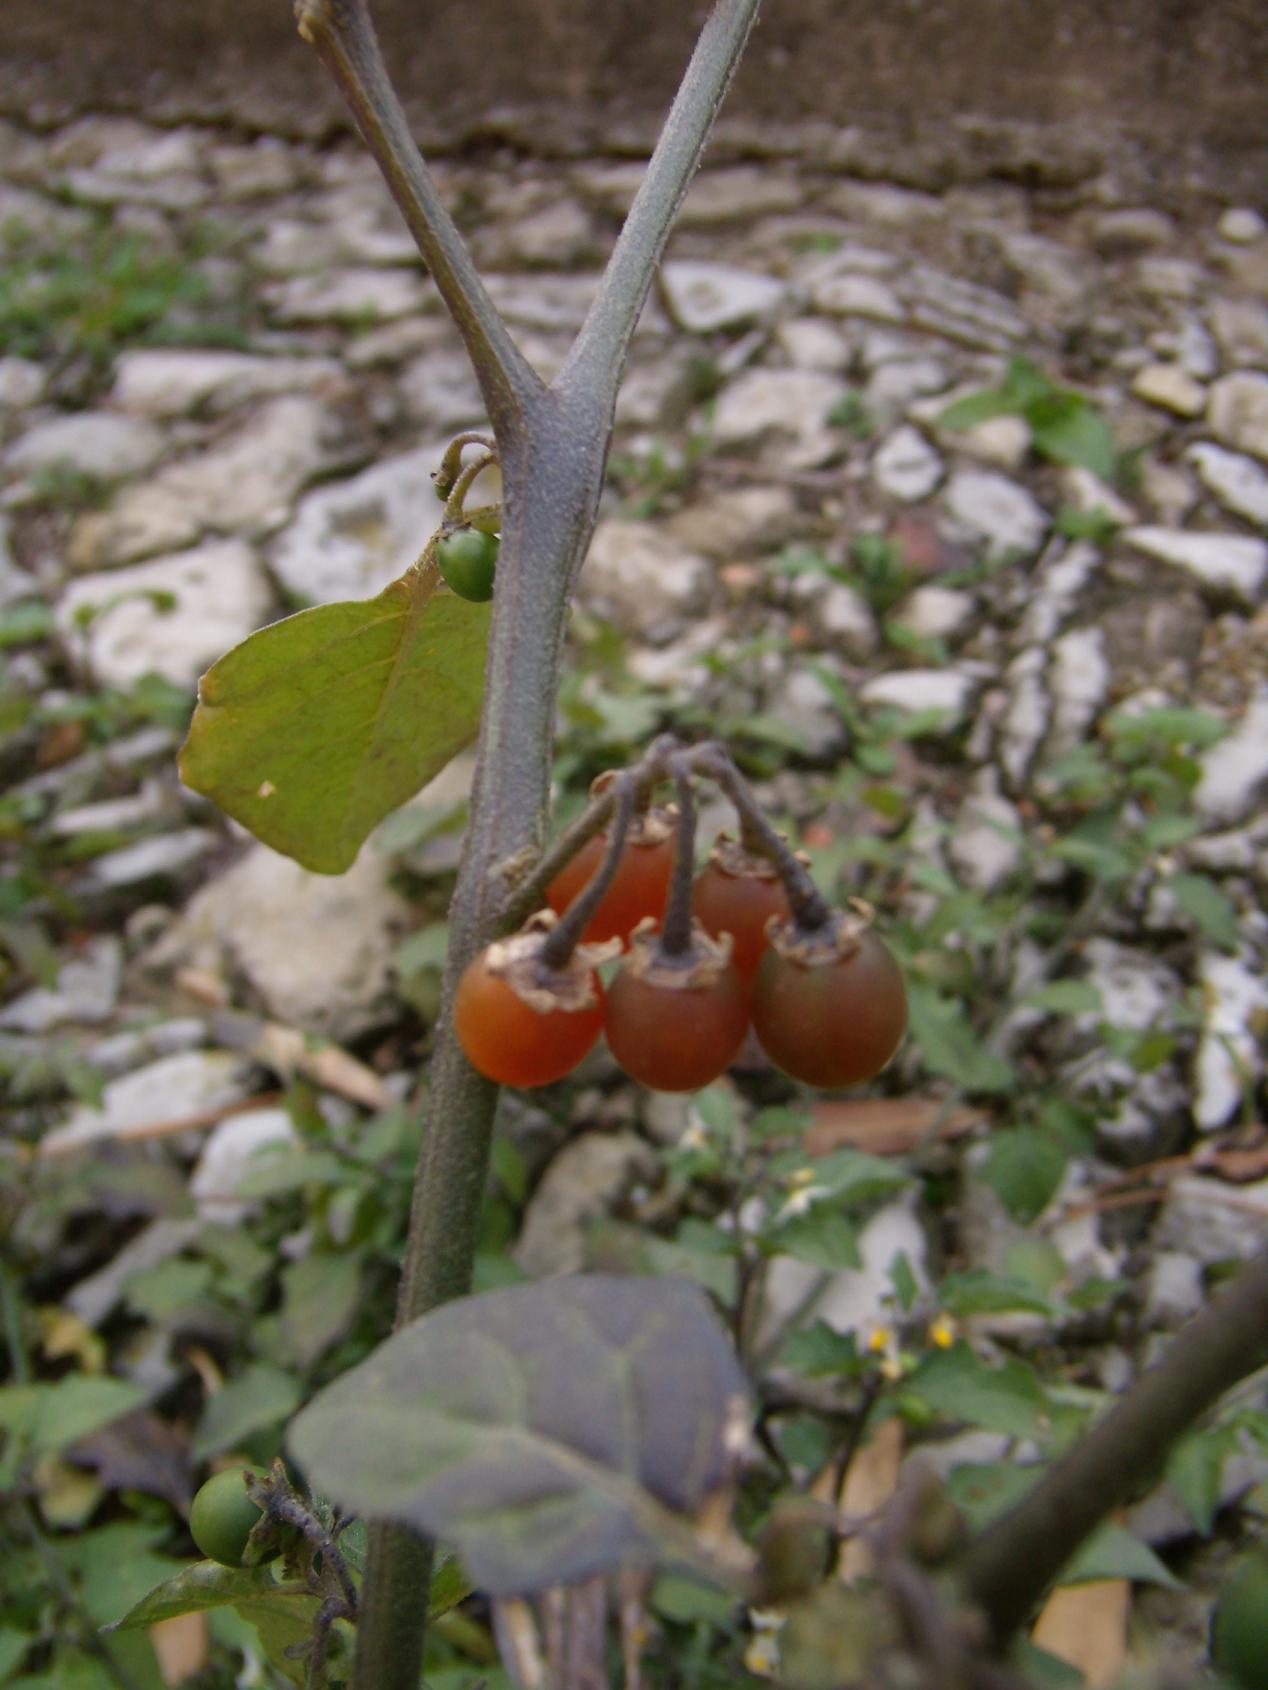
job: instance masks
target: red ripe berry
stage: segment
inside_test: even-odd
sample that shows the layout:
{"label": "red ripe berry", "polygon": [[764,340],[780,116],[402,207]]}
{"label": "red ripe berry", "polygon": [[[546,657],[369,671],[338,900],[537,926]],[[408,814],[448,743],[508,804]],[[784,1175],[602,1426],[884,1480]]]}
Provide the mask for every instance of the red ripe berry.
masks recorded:
{"label": "red ripe berry", "polygon": [[787,897],[772,863],[746,851],[736,842],[722,835],[716,843],[709,860],[693,885],[693,913],[712,936],[732,935],[732,962],[745,981],[750,982],[767,948],[766,927],[771,917],[787,918],[790,912]]}
{"label": "red ripe berry", "polygon": [[748,1027],[747,990],[738,972],[728,960],[726,945],[713,942],[697,925],[691,947],[684,957],[671,957],[663,951],[656,932],[635,934],[632,949],[608,990],[604,1008],[604,1028],[614,1058],[630,1077],[652,1089],[673,1092],[696,1090],[718,1078],[738,1054]]}
{"label": "red ripe berry", "polygon": [[858,1083],[878,1074],[897,1050],[907,1026],[907,999],[901,971],[890,951],[870,928],[851,927],[851,918],[843,917],[837,927],[843,938],[837,950],[787,924],[774,930],[771,947],[757,970],[752,992],[752,1021],[757,1038],[771,1060],[793,1078],[826,1090]]}
{"label": "red ripe berry", "polygon": [[544,1085],[568,1075],[595,1043],[603,1025],[602,990],[592,968],[601,959],[591,947],[579,948],[561,969],[550,968],[539,955],[555,918],[542,913],[511,938],[489,946],[472,960],[459,981],[453,1009],[456,1032],[468,1059],[479,1072],[495,1082],[522,1088]]}
{"label": "red ripe berry", "polygon": [[[655,810],[635,821],[628,836],[612,882],[581,934],[584,943],[603,943],[615,938],[626,941],[638,923],[648,917],[659,920],[665,908],[674,859],[674,839],[668,812]],[[548,905],[562,915],[596,873],[608,847],[606,833],[589,841],[553,880],[545,892]]]}

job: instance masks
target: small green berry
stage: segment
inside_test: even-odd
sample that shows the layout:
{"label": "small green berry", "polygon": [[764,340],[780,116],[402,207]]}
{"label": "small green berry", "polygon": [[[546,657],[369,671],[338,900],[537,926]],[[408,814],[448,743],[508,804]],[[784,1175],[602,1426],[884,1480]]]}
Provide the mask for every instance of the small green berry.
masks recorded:
{"label": "small green berry", "polygon": [[1268,1690],[1268,1550],[1251,1553],[1240,1565],[1223,1588],[1214,1611],[1211,1652],[1216,1665],[1242,1690]]}
{"label": "small green berry", "polygon": [[247,1494],[244,1471],[254,1478],[268,1477],[263,1469],[235,1467],[213,1475],[196,1493],[190,1511],[190,1530],[195,1543],[205,1556],[223,1565],[236,1567],[241,1565],[249,1534],[262,1518],[262,1511]]}
{"label": "small green berry", "polygon": [[492,597],[500,541],[494,536],[470,526],[454,530],[443,537],[437,545],[436,558],[442,577],[457,595],[472,602],[484,602]]}

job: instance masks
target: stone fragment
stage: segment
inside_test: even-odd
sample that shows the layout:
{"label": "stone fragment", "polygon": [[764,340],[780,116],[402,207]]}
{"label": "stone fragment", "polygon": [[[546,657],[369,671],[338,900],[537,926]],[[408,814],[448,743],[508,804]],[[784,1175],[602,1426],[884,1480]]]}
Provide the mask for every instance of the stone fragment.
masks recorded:
{"label": "stone fragment", "polygon": [[1162,363],[1150,363],[1139,369],[1132,381],[1131,391],[1138,398],[1151,405],[1168,411],[1183,418],[1193,418],[1202,414],[1206,406],[1207,394],[1204,386],[1176,364]]}
{"label": "stone fragment", "polygon": [[1089,728],[1105,701],[1110,688],[1111,672],[1105,649],[1105,637],[1102,628],[1094,626],[1069,630],[1054,642],[1049,670],[1049,681],[1053,706],[1053,720],[1050,749],[1060,755],[1083,742]]}
{"label": "stone fragment", "polygon": [[932,493],[942,478],[944,466],[941,458],[920,432],[909,425],[902,425],[885,439],[874,454],[871,465],[871,476],[879,491],[903,503],[917,502]]}
{"label": "stone fragment", "polygon": [[803,187],[796,177],[767,167],[744,165],[729,168],[706,170],[696,176],[675,221],[676,228],[711,227],[737,220],[750,222],[758,217],[797,209],[802,202]]}
{"label": "stone fragment", "polygon": [[310,873],[264,846],[255,843],[239,861],[199,890],[146,959],[156,969],[190,964],[216,974],[241,976],[271,1017],[302,1030],[346,1043],[376,1024],[390,1000],[392,953],[411,922],[410,905],[391,887],[392,865],[386,855],[364,850],[350,870],[338,877]]}
{"label": "stone fragment", "polygon": [[782,683],[767,700],[765,714],[781,724],[803,755],[813,758],[824,757],[841,745],[845,738],[845,725],[836,699],[822,678],[810,668],[795,667],[787,674]]}
{"label": "stone fragment", "polygon": [[964,884],[985,893],[992,892],[1015,872],[1021,863],[1023,824],[1017,808],[1000,792],[996,772],[987,766],[975,778],[974,787],[961,806],[948,846],[949,855]]}
{"label": "stone fragment", "polygon": [[162,433],[147,421],[100,412],[76,412],[52,418],[27,430],[5,453],[4,466],[8,473],[36,477],[63,470],[106,483],[143,472],[155,462],[165,446]]}
{"label": "stone fragment", "polygon": [[523,1271],[537,1278],[578,1271],[585,1266],[585,1237],[588,1224],[611,1214],[639,1184],[654,1180],[660,1163],[652,1147],[631,1130],[612,1133],[587,1133],[569,1143],[554,1159],[529,1202],[513,1256]]}
{"label": "stone fragment", "polygon": [[976,602],[972,594],[965,591],[930,584],[917,587],[901,603],[893,614],[892,620],[918,638],[929,640],[950,639],[962,633],[973,621],[977,614]]}
{"label": "stone fragment", "polygon": [[940,711],[946,714],[948,728],[958,724],[966,714],[969,703],[978,685],[977,678],[966,671],[950,668],[893,671],[871,678],[860,688],[860,696],[865,703],[890,706],[910,712]]}
{"label": "stone fragment", "polygon": [[540,206],[518,218],[490,226],[482,235],[495,237],[496,249],[488,254],[483,246],[478,253],[482,261],[494,268],[519,266],[563,269],[585,262],[595,251],[595,233],[589,214],[573,200],[562,199],[550,204]]}
{"label": "stone fragment", "polygon": [[1006,351],[1033,336],[1032,326],[1005,295],[942,271],[916,264],[904,273],[902,287],[913,322],[919,327],[950,340],[993,351]]}
{"label": "stone fragment", "polygon": [[1216,297],[1210,301],[1209,312],[1213,334],[1226,360],[1233,365],[1268,364],[1268,303],[1260,299]]}
{"label": "stone fragment", "polygon": [[684,548],[652,523],[617,519],[599,522],[579,582],[579,593],[586,604],[612,620],[623,632],[647,636],[668,629],[702,608],[708,593],[709,569],[703,557]]}
{"label": "stone fragment", "polygon": [[882,322],[901,323],[907,315],[899,298],[885,282],[874,276],[847,273],[826,279],[814,289],[812,297],[815,308],[825,314],[846,318],[858,317]]}
{"label": "stone fragment", "polygon": [[47,377],[40,365],[31,360],[15,355],[0,356],[0,409],[21,411],[37,403],[46,391]]}
{"label": "stone fragment", "polygon": [[1268,231],[1268,225],[1258,211],[1248,207],[1230,207],[1225,209],[1218,220],[1217,232],[1221,239],[1237,245],[1250,245],[1262,238]]}
{"label": "stone fragment", "polygon": [[399,378],[399,388],[406,413],[411,420],[420,424],[430,433],[452,434],[469,427],[487,427],[485,404],[469,358],[461,347],[450,345],[428,352],[408,365]]}
{"label": "stone fragment", "polygon": [[430,446],[383,461],[351,478],[316,489],[300,501],[294,519],[274,541],[269,554],[270,568],[292,600],[310,604],[369,597],[379,592],[412,564],[439,521],[440,509],[430,475],[439,465],[444,444]]}
{"label": "stone fragment", "polygon": [[1199,965],[1203,1007],[1203,1029],[1197,1053],[1194,1074],[1196,1089],[1194,1117],[1200,1131],[1216,1131],[1239,1113],[1262,1073],[1264,1044],[1263,1031],[1268,1022],[1268,990],[1261,973],[1240,956],[1206,954]]}
{"label": "stone fragment", "polygon": [[208,829],[190,827],[142,839],[94,857],[80,883],[86,892],[111,893],[143,886],[149,883],[181,880],[220,845],[219,836]]}
{"label": "stone fragment", "polygon": [[154,418],[185,416],[204,410],[215,416],[253,399],[281,393],[312,390],[340,376],[340,364],[332,358],[268,357],[227,350],[194,350],[158,348],[129,350],[116,359],[111,401],[118,409]]}
{"label": "stone fragment", "polygon": [[238,1196],[239,1189],[262,1157],[299,1142],[289,1115],[283,1108],[266,1108],[236,1114],[218,1123],[206,1141],[190,1178],[189,1187],[200,1220],[222,1226],[238,1226],[260,1207],[259,1201],[245,1200]]}
{"label": "stone fragment", "polygon": [[1268,779],[1268,688],[1263,688],[1250,703],[1241,721],[1230,735],[1204,752],[1201,757],[1202,775],[1193,795],[1194,804],[1203,814],[1225,822],[1236,821],[1249,813]]}
{"label": "stone fragment", "polygon": [[1030,557],[1039,550],[1049,525],[1048,516],[1025,488],[1001,475],[987,471],[961,470],[953,475],[946,489],[945,498],[949,512],[969,538],[985,545],[992,555]]}
{"label": "stone fragment", "polygon": [[776,339],[792,365],[797,368],[833,372],[843,371],[851,360],[851,350],[845,338],[837,327],[817,317],[804,317],[780,324],[776,331]]}
{"label": "stone fragment", "polygon": [[1163,212],[1146,206],[1106,210],[1094,218],[1091,232],[1093,246],[1102,257],[1113,259],[1136,256],[1169,244],[1175,236],[1176,228],[1173,219]]}
{"label": "stone fragment", "polygon": [[1017,788],[1023,785],[1036,752],[1046,734],[1051,717],[1051,701],[1045,686],[1046,654],[1042,647],[1032,646],[1019,653],[1011,662],[1006,673],[1007,699],[1000,731],[999,760],[1010,782]]}
{"label": "stone fragment", "polygon": [[[63,639],[74,648],[82,641],[88,667],[99,683],[127,689],[147,673],[157,673],[176,685],[192,689],[202,671],[259,626],[269,613],[273,598],[264,572],[253,550],[239,541],[222,541],[126,568],[84,576],[71,582],[58,603],[55,616]],[[90,616],[85,634],[80,631],[85,616]]]}
{"label": "stone fragment", "polygon": [[849,390],[840,377],[820,371],[751,369],[729,383],[720,396],[714,416],[714,440],[720,447],[764,443],[764,454],[773,464],[786,469],[807,469],[825,463],[840,450],[840,436],[826,419]]}
{"label": "stone fragment", "polygon": [[785,284],[771,277],[730,265],[681,260],[666,263],[659,274],[660,290],[669,314],[680,328],[689,333],[702,334],[739,327],[769,316],[778,306],[786,294]]}
{"label": "stone fragment", "polygon": [[821,639],[830,647],[839,650],[849,661],[864,662],[874,654],[880,637],[872,611],[860,592],[842,583],[832,583],[811,602],[811,619]]}
{"label": "stone fragment", "polygon": [[753,486],[725,490],[676,512],[665,525],[674,538],[690,549],[722,561],[755,553],[764,554],[784,540],[797,517],[796,501],[790,489],[780,486]]}
{"label": "stone fragment", "polygon": [[849,219],[896,228],[906,228],[921,223],[940,219],[945,215],[944,200],[939,196],[885,183],[847,179],[834,185],[822,201],[824,208]]}
{"label": "stone fragment", "polygon": [[177,1255],[197,1238],[202,1222],[191,1218],[153,1220],[119,1249],[103,1267],[77,1282],[64,1297],[64,1306],[91,1327],[96,1329],[120,1301],[129,1281],[138,1274],[159,1265]]}
{"label": "stone fragment", "polygon": [[199,1116],[234,1103],[245,1094],[250,1065],[239,1055],[227,1052],[197,1050],[169,1056],[106,1083],[100,1106],[82,1104],[74,1108],[66,1122],[44,1135],[41,1148],[46,1152],[113,1138],[127,1138],[132,1131],[154,1123]]}
{"label": "stone fragment", "polygon": [[0,1008],[0,1027],[38,1036],[66,1024],[98,1024],[108,1020],[117,1000],[122,975],[123,953],[118,938],[105,934],[94,939],[60,964],[53,984],[33,987]]}
{"label": "stone fragment", "polygon": [[1205,1289],[1201,1264],[1192,1257],[1174,1250],[1163,1250],[1155,1253],[1146,1272],[1144,1319],[1146,1326],[1172,1329],[1198,1312],[1205,1302]]}
{"label": "stone fragment", "polygon": [[1261,527],[1268,528],[1268,472],[1250,458],[1208,442],[1200,442],[1189,448],[1186,457],[1196,467],[1199,479],[1225,509]]}
{"label": "stone fragment", "polygon": [[300,275],[267,285],[263,294],[274,318],[282,324],[299,326],[324,322],[349,323],[364,326],[404,317],[427,309],[431,296],[421,275],[413,271],[365,266]]}
{"label": "stone fragment", "polygon": [[264,136],[248,144],[221,143],[212,147],[207,160],[221,196],[229,201],[239,201],[287,194],[297,186],[299,173],[294,153],[286,143],[273,137]]}
{"label": "stone fragment", "polygon": [[1268,459],[1268,375],[1253,371],[1236,371],[1215,382],[1211,389],[1208,410],[1208,421],[1213,433],[1225,444],[1263,459]]}
{"label": "stone fragment", "polygon": [[1122,536],[1126,543],[1149,556],[1187,571],[1207,586],[1231,594],[1249,606],[1253,606],[1268,575],[1268,542],[1237,535],[1218,533],[1197,533],[1149,525],[1126,528]]}
{"label": "stone fragment", "polygon": [[893,1264],[898,1255],[905,1257],[918,1288],[928,1285],[928,1240],[910,1199],[904,1198],[881,1207],[860,1229],[857,1239],[860,1267],[829,1272],[781,1252],[768,1261],[760,1328],[764,1338],[784,1330],[789,1321],[802,1318],[821,1319],[836,1332],[855,1335],[861,1350],[875,1331],[892,1326]]}

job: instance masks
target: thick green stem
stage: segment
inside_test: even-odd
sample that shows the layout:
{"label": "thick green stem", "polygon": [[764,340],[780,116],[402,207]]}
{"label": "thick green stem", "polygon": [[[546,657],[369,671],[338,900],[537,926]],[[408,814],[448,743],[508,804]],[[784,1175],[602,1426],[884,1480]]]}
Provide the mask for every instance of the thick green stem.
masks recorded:
{"label": "thick green stem", "polygon": [[1175,1338],[1160,1362],[1137,1382],[1097,1425],[1056,1462],[1010,1512],[983,1532],[966,1550],[960,1571],[968,1593],[986,1613],[998,1642],[1004,1642],[1020,1625],[1069,1557],[1104,1518],[1158,1471],[1170,1446],[1231,1387],[1268,1361],[1268,1254],[1267,1250],[1252,1261],[1227,1288]]}

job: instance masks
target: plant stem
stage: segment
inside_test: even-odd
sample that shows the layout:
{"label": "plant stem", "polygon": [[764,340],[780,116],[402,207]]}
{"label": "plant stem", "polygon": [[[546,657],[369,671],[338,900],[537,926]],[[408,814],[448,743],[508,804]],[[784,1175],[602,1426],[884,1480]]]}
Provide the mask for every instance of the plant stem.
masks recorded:
{"label": "plant stem", "polygon": [[605,853],[599,868],[547,938],[541,950],[541,961],[548,968],[562,968],[568,963],[588,923],[612,883],[622,856],[634,808],[636,785],[633,775],[626,772],[616,776],[614,801],[615,811]]}
{"label": "plant stem", "polygon": [[561,390],[602,384],[622,362],[675,216],[694,173],[754,21],[760,0],[717,0],[700,34],[686,73],[657,142],[645,176],[622,229],[599,290],[575,344],[557,380]]}
{"label": "plant stem", "polygon": [[686,958],[691,950],[693,924],[692,899],[697,812],[685,757],[678,757],[672,765],[678,808],[673,866],[667,903],[656,953],[663,957]]}
{"label": "plant stem", "polygon": [[315,49],[338,86],[366,144],[375,159],[469,352],[497,438],[517,418],[527,397],[543,391],[543,383],[520,352],[488,294],[458,230],[444,206],[415,143],[387,73],[364,0],[294,0],[298,33]]}
{"label": "plant stem", "polygon": [[1157,1366],[1145,1373],[1092,1430],[1059,1459],[1012,1510],[985,1530],[966,1550],[959,1570],[968,1593],[984,1611],[1000,1644],[1021,1626],[1054,1577],[1092,1530],[1158,1470],[1170,1446],[1227,1390],[1268,1361],[1268,1249],[1252,1260],[1226,1289],[1176,1337]]}

